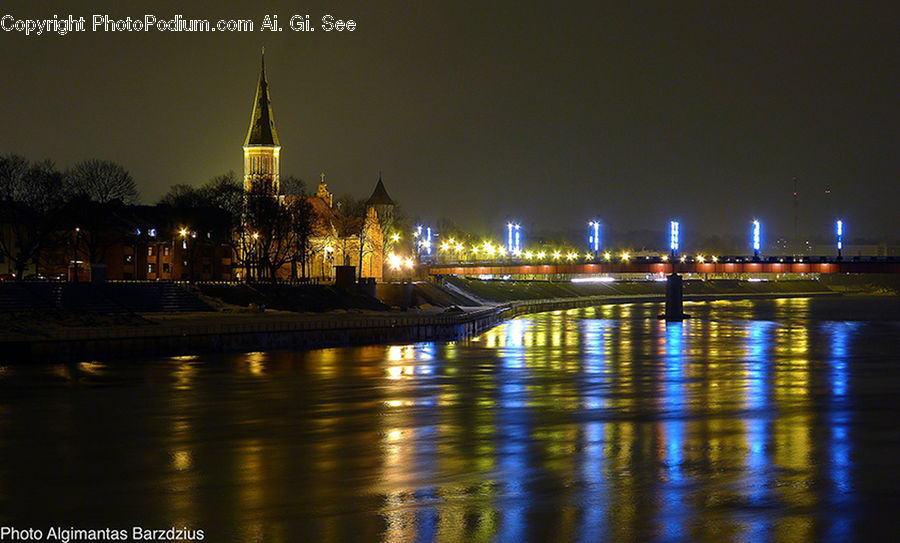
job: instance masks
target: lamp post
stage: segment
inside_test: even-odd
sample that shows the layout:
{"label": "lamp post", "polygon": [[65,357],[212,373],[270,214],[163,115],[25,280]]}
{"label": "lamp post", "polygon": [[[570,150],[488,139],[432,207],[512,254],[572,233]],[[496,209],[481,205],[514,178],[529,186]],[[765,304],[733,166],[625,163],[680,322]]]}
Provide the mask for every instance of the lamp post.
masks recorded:
{"label": "lamp post", "polygon": [[258,240],[259,236],[258,232],[254,232],[251,236],[252,240],[253,240],[252,245],[250,265],[251,275],[253,279],[258,281],[259,277],[259,269],[258,246]]}
{"label": "lamp post", "polygon": [[589,247],[591,251],[596,256],[599,252],[599,246],[600,222],[597,220],[593,220],[588,223],[589,227]]}
{"label": "lamp post", "polygon": [[837,220],[836,225],[836,241],[838,257],[838,260],[842,260],[843,234],[843,220]]}
{"label": "lamp post", "polygon": [[754,253],[754,260],[759,260],[760,256],[760,229],[761,229],[759,220],[754,219],[752,222],[752,245]]}
{"label": "lamp post", "polygon": [[520,224],[511,222],[507,224],[507,253],[510,255],[516,254],[520,252],[521,245],[520,228]]}
{"label": "lamp post", "polygon": [[680,226],[678,221],[672,220],[670,223],[670,249],[672,260],[674,261],[678,254],[680,243]]}
{"label": "lamp post", "polygon": [[79,282],[78,271],[78,252],[80,232],[80,227],[76,227],[74,231],[74,239],[73,260],[73,282]]}

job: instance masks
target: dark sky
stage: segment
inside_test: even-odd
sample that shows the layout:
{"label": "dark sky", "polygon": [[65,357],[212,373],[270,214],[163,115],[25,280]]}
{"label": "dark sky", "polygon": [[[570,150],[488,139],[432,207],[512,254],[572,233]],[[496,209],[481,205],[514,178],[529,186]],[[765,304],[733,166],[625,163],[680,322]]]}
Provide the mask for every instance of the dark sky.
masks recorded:
{"label": "dark sky", "polygon": [[[593,4],[447,1],[400,2],[283,2],[149,3],[105,8],[76,2],[5,3],[0,10],[19,18],[98,14],[219,19],[251,18],[258,29],[251,33],[81,33],[35,36],[0,31],[0,103],[4,104],[0,153],[20,153],[31,159],[52,158],[61,168],[93,156],[123,163],[137,179],[144,202],[152,203],[174,183],[200,184],[216,174],[241,169],[241,145],[246,134],[263,45],[277,127],[282,145],[282,175],[295,174],[313,184],[323,170],[334,193],[369,194],[381,169],[389,191],[411,214],[429,218],[450,217],[463,226],[499,228],[514,217],[531,229],[580,228],[592,217],[601,217],[610,229],[663,229],[671,217],[680,217],[685,229],[732,234],[748,231],[751,218],[762,218],[769,237],[792,233],[791,178],[799,177],[803,232],[827,232],[838,213],[846,219],[851,234],[893,238],[900,227],[900,130],[900,38],[897,2],[598,2]],[[266,13],[275,13],[284,27],[292,13],[307,14],[316,22],[326,13],[358,21],[352,33],[260,32],[257,26]],[[826,202],[824,187],[832,188],[834,202]]]}

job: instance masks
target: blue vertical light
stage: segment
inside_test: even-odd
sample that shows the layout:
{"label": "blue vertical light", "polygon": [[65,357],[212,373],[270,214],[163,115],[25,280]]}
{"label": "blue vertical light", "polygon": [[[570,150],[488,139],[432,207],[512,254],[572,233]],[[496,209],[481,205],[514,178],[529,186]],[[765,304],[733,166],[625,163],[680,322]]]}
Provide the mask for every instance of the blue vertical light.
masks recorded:
{"label": "blue vertical light", "polygon": [[760,250],[760,222],[757,220],[753,220],[752,243],[753,245],[754,257],[758,258]]}
{"label": "blue vertical light", "polygon": [[510,254],[514,254],[519,252],[521,247],[520,242],[521,241],[520,234],[520,224],[510,222],[507,225],[507,252]]}
{"label": "blue vertical light", "polygon": [[836,224],[836,230],[837,244],[838,256],[841,256],[842,247],[843,243],[842,244],[843,232],[843,220],[838,220]]}
{"label": "blue vertical light", "polygon": [[432,231],[431,227],[427,227],[426,232],[425,245],[428,255],[431,255],[432,249]]}
{"label": "blue vertical light", "polygon": [[679,250],[679,221],[670,221],[670,249],[673,255],[677,254]]}
{"label": "blue vertical light", "polygon": [[589,225],[589,246],[594,253],[599,252],[599,229],[600,225],[599,221],[592,221],[588,223]]}

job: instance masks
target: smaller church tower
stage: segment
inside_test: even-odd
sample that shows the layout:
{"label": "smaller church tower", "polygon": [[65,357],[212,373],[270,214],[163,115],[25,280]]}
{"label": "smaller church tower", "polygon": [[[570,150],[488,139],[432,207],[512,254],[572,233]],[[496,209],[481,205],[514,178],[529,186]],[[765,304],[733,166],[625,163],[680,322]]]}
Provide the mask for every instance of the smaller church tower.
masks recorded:
{"label": "smaller church tower", "polygon": [[275,127],[265,70],[264,49],[263,51],[261,71],[254,101],[249,130],[243,146],[244,156],[244,191],[249,191],[258,183],[262,182],[267,183],[273,195],[279,193],[280,173],[280,144]]}
{"label": "smaller church tower", "polygon": [[320,182],[317,189],[316,196],[321,199],[327,204],[329,208],[333,208],[333,195],[328,191],[324,173],[322,173],[320,178]]}

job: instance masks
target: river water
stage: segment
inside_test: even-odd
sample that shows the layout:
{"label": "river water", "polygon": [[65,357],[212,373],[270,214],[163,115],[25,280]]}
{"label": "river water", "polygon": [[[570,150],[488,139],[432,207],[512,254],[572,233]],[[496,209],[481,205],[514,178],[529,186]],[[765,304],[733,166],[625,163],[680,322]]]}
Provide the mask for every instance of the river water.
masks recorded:
{"label": "river water", "polygon": [[880,539],[896,532],[900,487],[900,300],[893,297],[686,303],[693,319],[672,325],[656,320],[661,304],[611,305],[519,317],[470,340],[453,342],[27,366],[0,366],[0,525],[39,528],[175,528],[203,529],[206,541],[628,541],[784,541]]}

